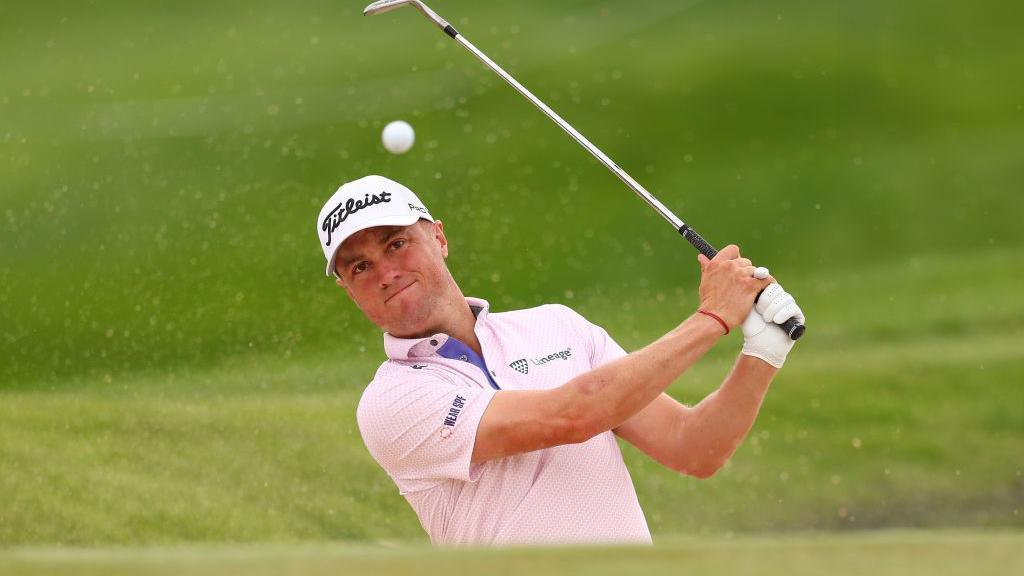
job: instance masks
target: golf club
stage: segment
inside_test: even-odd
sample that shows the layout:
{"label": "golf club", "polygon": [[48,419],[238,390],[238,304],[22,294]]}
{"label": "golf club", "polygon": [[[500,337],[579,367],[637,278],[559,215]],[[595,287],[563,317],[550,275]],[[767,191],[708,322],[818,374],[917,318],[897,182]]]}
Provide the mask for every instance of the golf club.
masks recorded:
{"label": "golf club", "polygon": [[[710,259],[715,257],[718,251],[702,238],[695,230],[680,219],[599,149],[573,127],[461,35],[445,20],[419,0],[379,0],[368,5],[364,10],[364,15],[376,15],[409,5],[413,6],[448,35],[472,53],[482,62],[543,112],[611,171],[653,209],[672,225],[683,237],[701,253]],[[782,329],[794,340],[801,338],[806,328],[792,317],[781,325]]]}

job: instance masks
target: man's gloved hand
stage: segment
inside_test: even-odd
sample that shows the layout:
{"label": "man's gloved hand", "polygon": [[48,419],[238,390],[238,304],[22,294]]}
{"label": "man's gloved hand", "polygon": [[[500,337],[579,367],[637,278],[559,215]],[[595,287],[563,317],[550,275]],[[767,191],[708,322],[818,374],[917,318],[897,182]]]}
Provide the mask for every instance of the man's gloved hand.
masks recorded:
{"label": "man's gloved hand", "polygon": [[797,318],[801,324],[805,323],[804,314],[791,295],[786,292],[779,283],[773,283],[766,288],[742,325],[744,340],[742,354],[759,358],[777,368],[781,368],[789,351],[795,343],[778,325],[793,317]]}

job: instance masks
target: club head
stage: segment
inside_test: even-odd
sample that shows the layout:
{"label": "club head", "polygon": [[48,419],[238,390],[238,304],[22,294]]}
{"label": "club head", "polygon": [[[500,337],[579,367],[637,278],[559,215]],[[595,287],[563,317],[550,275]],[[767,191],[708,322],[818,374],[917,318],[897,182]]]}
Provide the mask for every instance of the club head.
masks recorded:
{"label": "club head", "polygon": [[415,4],[419,0],[379,0],[372,3],[365,8],[363,12],[364,15],[375,15],[397,9],[408,4]]}
{"label": "club head", "polygon": [[363,14],[369,16],[375,15],[391,11],[407,5],[411,5],[421,12],[425,16],[432,21],[442,29],[448,26],[447,22],[441,18],[420,0],[379,0],[370,4],[364,8]]}

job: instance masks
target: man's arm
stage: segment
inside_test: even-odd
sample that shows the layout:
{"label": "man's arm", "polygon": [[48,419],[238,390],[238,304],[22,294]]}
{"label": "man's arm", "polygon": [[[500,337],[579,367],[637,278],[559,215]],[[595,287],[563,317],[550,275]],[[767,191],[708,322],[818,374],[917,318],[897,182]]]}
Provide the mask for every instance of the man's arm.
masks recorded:
{"label": "man's arm", "polygon": [[770,383],[778,369],[757,358],[741,355],[721,387],[693,407],[687,407],[666,394],[662,394],[643,410],[614,430],[617,434],[660,463],[676,471],[700,478],[710,477],[728,460],[742,442],[754,423]]}
{"label": "man's arm", "polygon": [[805,322],[803,312],[792,297],[775,282],[765,290],[743,324],[744,344],[740,358],[720,388],[693,408],[686,407],[664,394],[616,430],[619,435],[665,466],[680,472],[703,478],[711,476],[729,459],[749,431],[757,415],[770,383],[793,346],[793,341],[777,326],[767,324],[766,319],[779,324],[791,318],[797,318],[801,324]]}
{"label": "man's arm", "polygon": [[681,374],[707,352],[722,335],[722,329],[718,322],[696,313],[675,329],[650,345],[574,378],[561,386],[549,390],[499,391],[493,397],[479,424],[471,462],[476,463],[564,444],[583,442],[596,435],[620,425],[652,402]]}
{"label": "man's arm", "polygon": [[[706,353],[723,334],[723,328],[716,320],[702,314],[694,314],[675,329],[650,345],[579,376],[554,389],[526,391],[500,391],[494,395],[478,426],[471,463],[477,463],[563,444],[583,442],[596,435],[620,426],[651,403],[680,375]],[[700,289],[702,309],[713,311],[731,327],[737,326],[750,311],[755,295],[772,281],[753,279],[754,268],[748,259],[740,258],[737,246],[727,246],[711,261],[701,260],[702,276]]]}

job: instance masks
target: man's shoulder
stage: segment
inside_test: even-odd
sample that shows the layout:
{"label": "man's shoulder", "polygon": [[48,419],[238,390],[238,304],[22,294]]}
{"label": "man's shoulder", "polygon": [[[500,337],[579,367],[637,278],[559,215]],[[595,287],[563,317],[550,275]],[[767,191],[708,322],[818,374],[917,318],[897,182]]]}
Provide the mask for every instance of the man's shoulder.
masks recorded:
{"label": "man's shoulder", "polygon": [[493,320],[501,322],[509,322],[558,319],[563,320],[576,321],[583,318],[581,315],[571,308],[563,304],[557,303],[550,303],[529,308],[507,311],[490,313],[490,316]]}
{"label": "man's shoulder", "polygon": [[413,392],[417,389],[429,387],[435,387],[439,384],[451,384],[429,364],[410,361],[396,361],[389,358],[380,365],[371,381],[367,384],[362,393],[357,408],[357,415],[361,415],[383,405],[389,405],[394,401]]}
{"label": "man's shoulder", "polygon": [[385,392],[397,387],[406,386],[426,385],[445,380],[432,366],[426,363],[418,363],[412,360],[399,360],[387,359],[379,366],[372,379],[363,391],[364,398],[368,393],[376,393]]}
{"label": "man's shoulder", "polygon": [[[469,380],[463,381],[450,375],[435,362],[398,361],[389,359],[383,362],[370,382],[364,388],[356,408],[357,424],[366,442],[375,434],[381,434],[380,423],[400,421],[408,423],[420,420],[423,415],[451,403],[451,394],[465,394],[462,389],[474,387]],[[482,392],[494,392],[488,389]]]}
{"label": "man's shoulder", "polygon": [[588,338],[590,322],[583,316],[568,306],[558,303],[552,303],[524,309],[496,313],[492,314],[494,323],[500,328],[512,334],[517,334],[523,337],[532,338],[543,334],[560,337],[569,334],[582,338]]}
{"label": "man's shoulder", "polygon": [[469,386],[469,384],[460,382],[436,362],[424,361],[387,359],[378,368],[374,376],[364,389],[360,401],[360,406],[364,403],[383,396],[389,396],[400,395],[420,388],[431,387]]}

